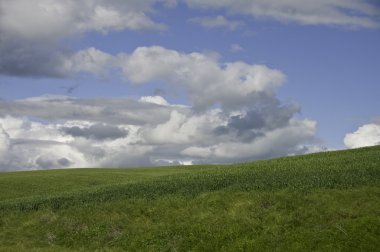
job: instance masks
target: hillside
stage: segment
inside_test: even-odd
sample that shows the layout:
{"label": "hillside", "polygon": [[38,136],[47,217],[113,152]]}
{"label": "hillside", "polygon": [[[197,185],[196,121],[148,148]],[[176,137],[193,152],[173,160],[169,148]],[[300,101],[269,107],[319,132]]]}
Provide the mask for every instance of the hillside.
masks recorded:
{"label": "hillside", "polygon": [[208,165],[128,169],[82,169],[0,173],[0,251],[190,251],[341,251],[376,251],[380,246],[380,146],[367,148],[330,152],[233,165]]}

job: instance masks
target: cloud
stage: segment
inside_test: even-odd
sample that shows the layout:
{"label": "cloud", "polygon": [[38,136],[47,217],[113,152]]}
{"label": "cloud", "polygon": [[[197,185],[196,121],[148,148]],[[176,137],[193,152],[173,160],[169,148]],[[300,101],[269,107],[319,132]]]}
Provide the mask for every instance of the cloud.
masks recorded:
{"label": "cloud", "polygon": [[39,168],[44,169],[50,169],[53,167],[60,167],[62,168],[69,167],[72,162],[68,159],[64,157],[64,158],[57,159],[56,157],[49,155],[45,155],[38,157],[35,162],[35,163]]}
{"label": "cloud", "polygon": [[261,104],[262,108],[255,108],[229,117],[227,124],[216,127],[213,131],[214,135],[219,136],[229,136],[233,139],[240,139],[241,142],[250,142],[255,139],[264,136],[264,132],[288,126],[293,116],[300,111],[299,106],[292,104],[280,106],[277,100],[273,99],[271,102],[267,103],[262,102]]}
{"label": "cloud", "polygon": [[242,26],[243,24],[244,23],[240,21],[230,20],[221,15],[217,15],[219,16],[211,17],[197,17],[189,19],[188,21],[192,23],[200,25],[206,28],[226,28],[230,30],[235,30]]}
{"label": "cloud", "polygon": [[[66,120],[70,121],[83,120],[98,123],[141,125],[148,123],[154,124],[163,122],[169,118],[172,108],[150,103],[142,103],[132,99],[126,98],[102,98],[80,99],[62,96],[43,96],[26,99],[11,101],[0,100],[0,116],[6,117],[7,115],[11,115],[15,117],[35,117],[50,121]],[[183,108],[177,107],[177,111]]]}
{"label": "cloud", "polygon": [[74,164],[78,167],[84,167],[93,165],[84,158],[83,154],[79,152],[67,142],[69,138],[66,138],[60,134],[56,125],[52,123],[46,124],[31,121],[25,118],[8,117],[0,118],[0,124],[3,125],[0,135],[2,157],[0,160],[0,171],[10,171],[30,169],[45,169],[69,167]]}
{"label": "cloud", "polygon": [[32,41],[49,40],[54,40],[66,37],[74,34],[78,34],[90,31],[94,31],[106,33],[110,31],[127,29],[134,30],[154,29],[159,30],[165,28],[162,24],[154,22],[147,14],[152,11],[152,1],[143,0],[141,1],[115,1],[97,0],[77,1],[71,0],[57,1],[45,0],[38,0],[31,2],[27,0],[1,0],[1,5],[2,14],[0,17],[0,27],[1,31],[12,36]]}
{"label": "cloud", "polygon": [[7,152],[9,148],[10,143],[9,136],[5,131],[0,123],[0,158],[3,158]]}
{"label": "cloud", "polygon": [[297,153],[303,153],[308,150],[302,147],[313,142],[316,125],[315,121],[294,119],[301,107],[294,104],[282,104],[276,96],[276,88],[285,82],[286,76],[278,70],[262,65],[253,65],[242,62],[221,62],[214,56],[197,52],[184,53],[157,46],[136,48],[131,54],[110,55],[92,48],[81,51],[73,59],[72,65],[84,72],[100,73],[105,67],[120,69],[128,81],[136,85],[148,85],[152,82],[162,81],[168,91],[174,88],[186,89],[190,106],[171,104],[162,95],[144,96],[137,99],[125,98],[102,98],[82,99],[64,96],[43,96],[11,101],[0,100],[0,123],[3,127],[2,140],[8,139],[9,144],[2,151],[6,158],[0,161],[0,169],[5,170],[83,167],[119,167],[150,166],[160,164],[193,163],[224,163],[246,161],[258,158],[266,158]]}
{"label": "cloud", "polygon": [[[120,72],[127,82],[137,85],[148,85],[159,82],[165,87],[165,91],[136,99],[126,98],[93,98],[87,99],[50,95],[10,101],[0,100],[0,171],[39,169],[85,167],[121,167],[150,166],[160,164],[217,163],[241,162],[259,158],[266,158],[310,151],[305,146],[314,141],[316,122],[308,119],[294,119],[301,107],[293,104],[281,104],[276,95],[276,89],[286,82],[286,76],[279,70],[263,65],[249,64],[241,61],[224,62],[214,55],[196,52],[186,53],[158,46],[138,47],[133,51],[113,55],[92,47],[75,52],[62,45],[65,39],[91,32],[106,33],[122,30],[150,30],[161,31],[167,28],[151,18],[156,3],[172,9],[178,2],[171,0],[150,0],[132,1],[110,0],[63,1],[37,0],[32,2],[25,0],[0,0],[0,74],[17,76],[70,77],[83,73],[105,76],[111,71]],[[197,8],[217,8],[230,9],[228,15],[241,14],[307,24],[329,24],[372,28],[376,25],[376,13],[371,11],[366,4],[355,4],[355,0],[345,1],[335,0],[336,5],[283,1],[270,1],[272,5],[262,1],[203,1],[187,0],[188,5]],[[244,23],[221,16],[199,17],[190,21],[209,28],[222,27],[232,30],[238,29]],[[173,89],[185,90],[188,106],[169,103],[165,96],[170,96]],[[236,43],[231,49],[236,52],[243,49]],[[341,8],[362,13],[359,17],[353,12],[342,12]],[[282,9],[295,8],[290,14]]]}
{"label": "cloud", "polygon": [[4,171],[32,169],[41,169],[83,167],[124,167],[151,166],[161,164],[198,163],[225,163],[246,161],[258,158],[266,158],[290,154],[307,152],[302,147],[313,141],[315,132],[315,121],[293,119],[299,108],[294,105],[281,105],[276,98],[257,101],[260,106],[229,111],[221,108],[211,108],[201,111],[196,111],[189,107],[167,104],[158,104],[128,99],[111,100],[103,99],[83,99],[43,97],[36,97],[28,99],[7,102],[6,107],[0,106],[0,124],[2,128],[0,135],[2,159],[0,159],[0,170]]}
{"label": "cloud", "polygon": [[164,7],[169,8],[173,8],[177,6],[178,2],[177,0],[162,0],[158,2],[163,2],[164,6]]}
{"label": "cloud", "polygon": [[31,1],[25,0],[0,0],[0,74],[18,76],[67,77],[79,71],[84,70],[97,73],[101,72],[100,63],[107,61],[106,54],[91,48],[76,55],[61,42],[66,38],[80,35],[89,32],[97,32],[105,34],[109,32],[127,29],[136,31],[143,30],[165,30],[166,26],[152,20],[149,16],[153,11],[152,7],[155,1],[145,0],[138,1],[102,0],[90,0],[82,1],[66,0],[62,1],[40,0]]}
{"label": "cloud", "polygon": [[370,146],[379,145],[380,143],[380,125],[378,124],[370,123],[372,124],[366,124],[362,126],[359,127],[356,132],[346,134],[344,141],[345,145],[349,148],[356,148]]}
{"label": "cloud", "polygon": [[303,146],[313,142],[316,126],[315,121],[293,119],[300,109],[299,105],[281,103],[276,96],[276,88],[285,82],[286,76],[278,70],[262,65],[253,65],[242,62],[221,62],[214,56],[197,52],[184,53],[157,46],[136,48],[131,54],[110,55],[92,48],[81,51],[72,58],[72,66],[80,71],[105,74],[101,69],[109,68],[121,69],[127,81],[137,85],[148,85],[152,82],[162,81],[167,91],[176,88],[185,89],[191,106],[171,104],[161,95],[143,96],[138,99],[124,98],[101,98],[83,99],[64,96],[44,96],[12,101],[0,100],[0,123],[3,129],[1,141],[9,141],[1,151],[6,158],[0,161],[0,169],[5,170],[83,167],[119,167],[150,166],[158,164],[195,163],[229,163],[306,152]]}
{"label": "cloud", "polygon": [[244,49],[241,45],[237,44],[232,44],[231,47],[231,51],[235,53],[238,52],[244,51]]}
{"label": "cloud", "polygon": [[214,125],[222,124],[222,116],[219,110],[213,110],[200,114],[195,114],[190,111],[186,113],[176,111],[172,111],[169,120],[161,124],[149,126],[143,129],[141,133],[145,142],[156,145],[173,144],[178,144],[191,145],[195,143],[210,144],[217,140],[211,133]]}
{"label": "cloud", "polygon": [[212,146],[202,147],[190,147],[182,151],[182,154],[194,158],[199,157],[198,162],[240,162],[265,157],[265,158],[279,156],[288,155],[291,153],[298,152],[300,144],[301,144],[312,139],[316,130],[316,122],[311,120],[293,121],[293,119],[287,126],[270,131],[252,141],[246,142],[240,142],[234,141],[222,142]]}
{"label": "cloud", "polygon": [[98,140],[114,139],[123,138],[127,136],[128,132],[124,129],[122,128],[104,124],[94,124],[90,126],[82,128],[77,126],[69,127],[65,127],[61,128],[62,132],[68,135],[70,135],[74,137],[81,137],[93,139]]}
{"label": "cloud", "polygon": [[[90,32],[107,33],[124,30],[139,31],[143,30],[162,31],[167,29],[166,25],[156,21],[151,17],[158,11],[154,8],[158,5],[174,9],[179,1],[171,0],[143,0],[139,1],[105,0],[88,0],[84,1],[66,0],[61,1],[43,0],[0,0],[0,74],[5,75],[27,77],[54,77],[67,78],[84,71],[89,72],[102,76],[106,71],[103,67],[107,68],[112,62],[113,58],[109,55],[94,48],[91,48],[76,52],[63,43],[68,38],[77,37]],[[361,28],[380,28],[380,8],[368,1],[356,0],[313,1],[291,0],[282,1],[278,0],[226,0],[222,1],[206,0],[183,0],[190,8],[225,10],[229,16],[250,16],[260,19],[272,19],[284,22],[290,22],[305,25],[328,25]],[[214,16],[190,18],[191,22],[210,28],[222,27],[232,30],[238,29],[243,23],[239,21],[227,19],[223,14]],[[235,46],[231,50],[240,51],[239,47]]]}
{"label": "cloud", "polygon": [[196,52],[187,54],[157,46],[151,47],[138,47],[135,51],[128,55],[119,55],[121,67],[126,78],[136,85],[148,84],[154,81],[163,81],[170,84],[175,87],[180,85],[186,89],[189,98],[194,108],[200,110],[208,108],[216,104],[221,104],[222,107],[230,109],[253,105],[258,100],[273,96],[276,87],[280,86],[284,82],[286,78],[284,74],[277,70],[269,68],[263,65],[250,65],[243,62],[233,62],[221,63],[214,57]]}
{"label": "cloud", "polygon": [[95,166],[95,164],[86,159],[85,156],[76,149],[69,145],[61,144],[46,144],[44,143],[36,144],[36,142],[25,142],[17,144],[12,144],[12,148],[8,152],[6,157],[0,163],[0,167],[2,171],[28,170],[47,169],[61,168],[82,167],[82,168]]}
{"label": "cloud", "polygon": [[184,0],[191,8],[212,9],[223,9],[232,14],[240,14],[252,16],[258,19],[271,19],[283,22],[288,22],[297,23],[303,25],[328,25],[352,27],[365,28],[380,28],[380,10],[378,6],[369,1],[357,0],[343,0],[321,1],[287,0],[226,0],[222,1],[212,0]]}
{"label": "cloud", "polygon": [[253,129],[260,129],[262,128],[273,129],[281,127],[287,124],[295,113],[299,112],[300,110],[299,106],[292,104],[284,106],[278,106],[278,104],[268,104],[264,107],[248,111],[243,115],[237,115],[230,118],[228,126],[233,129],[241,131]]}
{"label": "cloud", "polygon": [[73,73],[85,72],[92,73],[99,76],[105,76],[109,68],[113,66],[114,57],[111,55],[96,49],[92,47],[84,50],[79,51],[69,57],[65,58],[63,65],[63,71],[68,74]]}
{"label": "cloud", "polygon": [[66,56],[64,52],[58,48],[56,44],[47,42],[43,46],[38,42],[21,40],[17,38],[6,37],[6,35],[0,29],[0,74],[14,76],[18,76],[22,77],[31,76],[58,77],[64,77],[66,74],[62,67]]}
{"label": "cloud", "polygon": [[[85,128],[92,123],[88,121],[43,122],[43,123],[25,118],[24,119],[8,116],[0,119],[4,131],[1,135],[2,143],[5,134],[9,146],[0,160],[0,171],[6,171],[40,169],[65,168],[78,167],[101,167],[102,164],[106,165],[115,162],[111,159],[115,153],[120,153],[124,148],[123,146],[128,136],[125,130],[120,127],[103,125],[95,125]],[[75,127],[82,129],[82,131],[74,131]],[[63,129],[71,134],[66,134]],[[125,163],[125,167],[131,164]],[[131,159],[135,155],[131,155]],[[133,126],[131,126],[133,133]]]}
{"label": "cloud", "polygon": [[169,104],[162,96],[156,95],[154,96],[144,96],[139,99],[139,102],[147,103],[151,103],[161,105],[169,105]]}

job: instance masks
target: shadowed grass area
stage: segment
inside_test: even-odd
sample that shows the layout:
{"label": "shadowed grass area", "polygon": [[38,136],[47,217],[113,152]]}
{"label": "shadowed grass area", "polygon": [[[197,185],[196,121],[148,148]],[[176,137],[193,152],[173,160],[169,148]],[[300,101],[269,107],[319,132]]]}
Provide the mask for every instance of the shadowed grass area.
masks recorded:
{"label": "shadowed grass area", "polygon": [[361,149],[322,153],[241,164],[229,165],[127,169],[88,169],[6,173],[0,174],[0,208],[1,212],[0,227],[0,251],[95,251],[142,251],[277,251],[340,251],[376,251],[380,244],[380,146]]}

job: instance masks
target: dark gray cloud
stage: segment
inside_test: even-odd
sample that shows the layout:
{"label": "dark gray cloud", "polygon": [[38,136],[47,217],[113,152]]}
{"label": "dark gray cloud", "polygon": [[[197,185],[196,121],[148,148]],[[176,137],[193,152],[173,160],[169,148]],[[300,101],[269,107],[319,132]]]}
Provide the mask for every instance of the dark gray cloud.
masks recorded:
{"label": "dark gray cloud", "polygon": [[58,166],[56,167],[66,167],[70,166],[72,162],[68,159],[66,158],[61,158],[57,160]]}
{"label": "dark gray cloud", "polygon": [[264,128],[269,130],[283,127],[287,125],[294,114],[300,111],[299,107],[295,105],[289,105],[285,106],[265,106],[265,107],[253,110],[249,110],[245,115],[232,116],[229,121],[228,127],[235,129],[240,132],[242,131],[254,129],[262,129]]}
{"label": "dark gray cloud", "polygon": [[229,117],[227,125],[217,126],[212,132],[217,136],[221,136],[232,135],[243,142],[250,142],[259,137],[263,137],[267,131],[285,127],[289,125],[290,121],[300,110],[299,106],[293,104],[280,106],[279,101],[274,98],[271,100],[267,100],[268,104],[261,104],[261,107],[257,108],[252,108],[244,114],[234,115]]}
{"label": "dark gray cloud", "polygon": [[260,129],[266,126],[265,119],[262,114],[257,111],[250,110],[246,115],[240,115],[232,116],[229,121],[228,126],[229,127],[235,129],[240,132],[243,131],[251,129]]}
{"label": "dark gray cloud", "polygon": [[61,130],[64,133],[70,135],[74,137],[82,137],[97,140],[115,139],[127,137],[128,131],[119,127],[110,125],[102,124],[95,124],[88,127],[81,128],[77,126],[69,127],[62,127]]}
{"label": "dark gray cloud", "polygon": [[42,45],[40,42],[30,42],[19,39],[7,39],[0,30],[0,74],[13,76],[30,77],[37,77],[41,76],[48,77],[63,77],[65,74],[62,68],[64,55],[62,48],[60,50],[58,47],[47,42]]}

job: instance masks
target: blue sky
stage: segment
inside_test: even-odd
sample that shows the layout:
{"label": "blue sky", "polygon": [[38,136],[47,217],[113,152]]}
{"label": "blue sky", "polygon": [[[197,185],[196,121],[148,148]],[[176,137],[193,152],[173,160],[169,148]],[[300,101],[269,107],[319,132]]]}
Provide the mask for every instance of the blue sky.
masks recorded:
{"label": "blue sky", "polygon": [[[4,14],[0,18],[0,138],[3,147],[0,151],[0,170],[45,169],[65,167],[112,166],[121,167],[186,163],[227,163],[313,152],[322,150],[361,147],[380,143],[380,47],[380,6],[377,1],[353,0],[311,1],[211,1],[116,1],[89,0],[83,1],[56,1],[38,0],[31,3],[25,0],[0,0],[0,8]],[[16,161],[16,151],[24,153],[27,159]]]}

